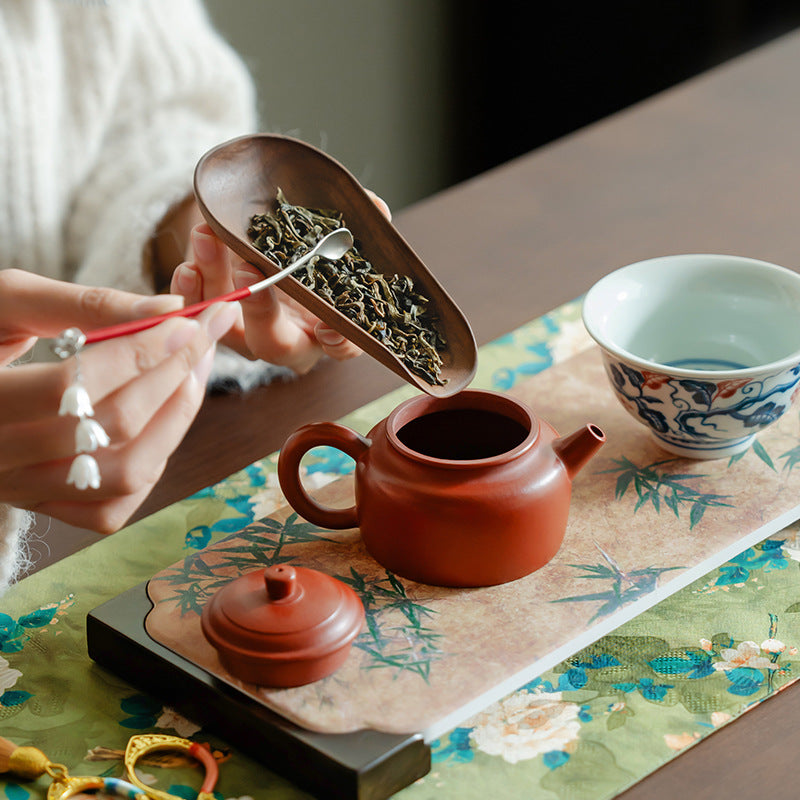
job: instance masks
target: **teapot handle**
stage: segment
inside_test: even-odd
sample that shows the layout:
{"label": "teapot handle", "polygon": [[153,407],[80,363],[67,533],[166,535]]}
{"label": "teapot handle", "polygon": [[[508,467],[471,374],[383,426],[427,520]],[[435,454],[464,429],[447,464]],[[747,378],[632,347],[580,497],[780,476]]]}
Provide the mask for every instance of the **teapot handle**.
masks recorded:
{"label": "teapot handle", "polygon": [[326,507],[318,503],[306,492],[300,477],[300,462],[303,456],[314,447],[326,445],[339,449],[356,460],[370,447],[372,441],[349,428],[340,424],[331,422],[322,422],[305,425],[289,436],[281,450],[278,462],[278,476],[280,485],[285,497],[294,510],[309,522],[330,529],[344,529],[356,527],[358,523],[357,505],[342,509]]}

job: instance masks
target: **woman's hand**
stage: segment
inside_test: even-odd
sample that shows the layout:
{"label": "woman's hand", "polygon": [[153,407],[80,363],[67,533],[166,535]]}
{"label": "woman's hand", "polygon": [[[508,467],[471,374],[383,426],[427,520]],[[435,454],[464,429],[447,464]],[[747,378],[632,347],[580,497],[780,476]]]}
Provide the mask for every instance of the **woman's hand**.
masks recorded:
{"label": "woman's hand", "polygon": [[[106,533],[121,527],[150,491],[162,473],[168,457],[182,439],[201,404],[217,340],[228,332],[238,316],[235,303],[215,304],[195,319],[175,318],[137,334],[92,345],[79,354],[81,380],[94,407],[94,417],[110,437],[110,445],[94,452],[101,476],[100,488],[80,490],[66,482],[75,451],[76,417],[58,415],[61,396],[76,376],[76,358],[69,358],[60,363],[18,365],[0,370],[0,502],[50,515],[68,523]],[[0,363],[6,364],[24,352],[38,336],[55,336],[68,326],[87,330],[175,309],[182,303],[168,296],[146,298],[116,290],[79,287],[16,270],[0,271]]]}
{"label": "woman's hand", "polygon": [[[359,348],[339,333],[321,321],[303,306],[277,288],[271,287],[240,302],[241,317],[223,343],[249,358],[258,358],[280,366],[286,366],[301,374],[310,370],[323,354],[337,360],[349,359],[362,353]],[[200,302],[261,281],[264,275],[230,251],[213,233],[209,226],[202,222],[193,229],[191,238],[192,256],[174,271],[170,292],[183,296],[186,304]],[[385,202],[374,193],[368,192],[383,214],[390,219],[391,214]]]}
{"label": "woman's hand", "polygon": [[[271,287],[253,296],[240,301],[240,316],[224,343],[246,357],[262,359],[272,364],[289,367],[300,375],[310,370],[323,354],[338,360],[354,357],[361,352],[359,348],[333,329],[327,326],[300,304],[275,287]],[[215,236],[208,225],[201,223],[192,232],[193,259],[176,268],[171,285],[171,293],[182,295],[187,305],[222,295],[261,281],[264,277],[258,270],[235,255]]]}

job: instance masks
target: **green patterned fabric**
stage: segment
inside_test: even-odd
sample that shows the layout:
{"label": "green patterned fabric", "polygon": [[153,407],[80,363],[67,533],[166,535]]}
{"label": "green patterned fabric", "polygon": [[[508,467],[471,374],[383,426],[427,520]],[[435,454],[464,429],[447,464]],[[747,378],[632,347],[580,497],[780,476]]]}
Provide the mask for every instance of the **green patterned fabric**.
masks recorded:
{"label": "green patterned fabric", "polygon": [[[795,660],[800,642],[800,547],[794,526],[744,552],[432,743],[433,767],[428,775],[396,796],[403,799],[480,798],[500,792],[504,798],[610,798],[795,679]],[[132,734],[159,732],[210,742],[222,755],[218,798],[296,798],[309,796],[170,709],[93,664],[86,654],[84,622],[88,611],[185,556],[269,514],[284,503],[276,480],[276,455],[268,456],[225,480],[21,581],[0,600],[0,734],[22,745],[33,744],[77,775],[122,776],[121,753]],[[474,386],[502,390],[588,347],[577,300],[482,348]],[[308,461],[306,481],[320,485],[352,470],[352,462],[338,451],[320,447]],[[139,776],[180,797],[193,798],[200,778],[192,768],[143,771]],[[363,433],[413,391],[409,386],[358,410],[341,421]],[[0,782],[0,797],[16,800],[45,797],[47,782]]]}

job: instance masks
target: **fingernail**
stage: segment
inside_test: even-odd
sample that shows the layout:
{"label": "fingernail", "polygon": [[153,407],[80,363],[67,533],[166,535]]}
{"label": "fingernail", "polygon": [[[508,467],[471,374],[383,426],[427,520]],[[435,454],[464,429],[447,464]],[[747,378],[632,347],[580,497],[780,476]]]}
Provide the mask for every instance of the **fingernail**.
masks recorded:
{"label": "fingernail", "polygon": [[195,255],[199,260],[206,261],[211,261],[215,259],[217,254],[217,240],[210,235],[196,231],[192,231],[192,243]]}
{"label": "fingernail", "polygon": [[237,304],[228,302],[214,304],[214,305],[204,312],[204,320],[209,337],[213,340],[217,340],[227,332],[235,322],[238,316],[239,311]]}
{"label": "fingernail", "polygon": [[135,314],[142,317],[160,315],[158,314],[168,313],[179,308],[183,307],[183,299],[175,295],[163,294],[142,298],[134,303],[132,309]]}
{"label": "fingernail", "polygon": [[264,277],[259,273],[253,271],[253,270],[243,266],[241,266],[234,269],[232,278],[235,289],[241,289],[259,282]]}
{"label": "fingernail", "polygon": [[207,383],[214,361],[215,347],[210,347],[201,359],[195,366],[192,371],[193,375],[200,384],[204,385]]}
{"label": "fingernail", "polygon": [[186,264],[181,264],[176,269],[173,276],[173,279],[176,290],[182,295],[186,297],[193,298],[200,293],[200,282],[198,272]]}
{"label": "fingernail", "polygon": [[345,341],[345,337],[333,329],[327,328],[321,328],[316,331],[317,340],[322,344],[328,346],[337,346],[341,344]]}

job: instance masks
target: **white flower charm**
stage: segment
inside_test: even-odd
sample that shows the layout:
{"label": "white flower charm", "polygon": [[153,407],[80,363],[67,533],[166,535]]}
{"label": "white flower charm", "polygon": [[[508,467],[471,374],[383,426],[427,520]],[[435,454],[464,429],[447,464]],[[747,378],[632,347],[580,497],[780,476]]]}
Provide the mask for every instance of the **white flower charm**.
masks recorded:
{"label": "white flower charm", "polygon": [[78,417],[93,416],[94,413],[88,393],[84,387],[78,383],[74,383],[66,389],[61,399],[59,410],[59,416],[69,415]]}
{"label": "white flower charm", "polygon": [[99,467],[95,459],[86,453],[94,452],[100,447],[106,447],[110,442],[108,435],[99,423],[87,418],[95,416],[88,392],[82,383],[78,356],[85,342],[85,335],[77,328],[65,330],[55,342],[54,351],[60,358],[65,359],[75,355],[75,373],[72,384],[65,390],[61,398],[58,414],[79,417],[75,433],[75,453],[78,454],[72,463],[67,478],[67,484],[73,485],[79,490],[84,490],[89,487],[96,489],[100,487],[100,478]]}
{"label": "white flower charm", "polygon": [[100,487],[100,478],[99,469],[96,460],[91,456],[87,454],[81,454],[76,457],[72,463],[67,479],[67,483],[73,485],[80,490],[84,490],[88,487],[96,489]]}
{"label": "white flower charm", "polygon": [[108,446],[110,440],[107,434],[101,425],[95,420],[84,417],[79,420],[76,430],[75,439],[75,453],[88,452],[93,452],[99,448]]}

